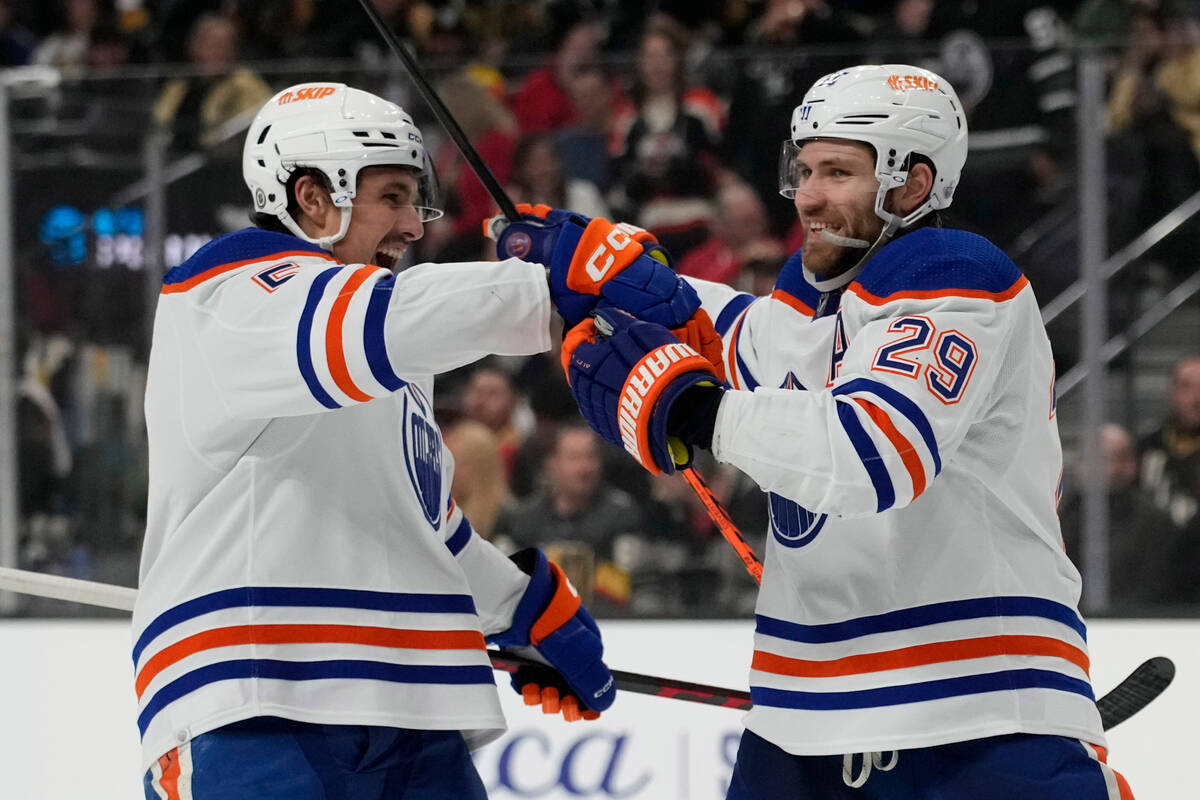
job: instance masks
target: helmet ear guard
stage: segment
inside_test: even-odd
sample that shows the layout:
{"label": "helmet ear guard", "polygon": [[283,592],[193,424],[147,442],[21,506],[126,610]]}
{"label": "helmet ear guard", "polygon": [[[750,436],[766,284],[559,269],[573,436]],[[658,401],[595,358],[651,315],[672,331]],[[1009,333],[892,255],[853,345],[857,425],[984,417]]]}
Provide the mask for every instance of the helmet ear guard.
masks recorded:
{"label": "helmet ear guard", "polygon": [[[830,138],[858,141],[872,146],[876,155],[875,176],[880,181],[874,211],[885,223],[885,229],[894,230],[911,225],[927,213],[950,206],[967,154],[967,124],[963,109],[952,86],[936,74],[917,67],[895,64],[858,66],[828,74],[814,83],[792,114],[790,136],[781,149],[779,169],[780,194],[793,198],[799,185],[796,161],[806,140]],[[913,155],[928,159],[935,177],[927,201],[902,218],[884,209],[887,192],[906,183]]]}
{"label": "helmet ear guard", "polygon": [[[243,177],[249,189],[254,212],[274,216],[293,234],[328,250],[345,235],[349,225],[360,170],[372,166],[410,167],[419,182],[412,204],[424,223],[441,217],[443,212],[434,169],[419,131],[408,114],[398,106],[372,94],[337,83],[309,83],[289,87],[268,100],[250,124],[243,151]],[[288,209],[288,180],[299,166],[319,170],[329,183],[333,205],[342,211],[339,232],[316,240],[305,234]]]}

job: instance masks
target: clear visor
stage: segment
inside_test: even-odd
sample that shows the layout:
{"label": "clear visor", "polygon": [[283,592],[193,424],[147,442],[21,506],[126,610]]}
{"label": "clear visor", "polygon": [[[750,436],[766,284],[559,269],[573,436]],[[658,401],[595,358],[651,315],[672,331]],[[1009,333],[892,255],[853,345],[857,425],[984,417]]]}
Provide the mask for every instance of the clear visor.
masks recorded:
{"label": "clear visor", "polygon": [[[418,168],[410,162],[398,162],[394,157],[382,156],[360,156],[356,180],[361,179],[363,170],[373,167],[400,167],[409,171],[416,179],[415,195],[411,199],[411,205],[418,213],[422,222],[428,222],[438,219],[444,215],[444,207],[435,168],[427,152],[422,151],[422,167]],[[335,205],[341,205],[365,202],[363,198],[350,199],[348,193],[334,194]],[[329,178],[333,179],[331,172],[334,166],[346,164],[344,160],[334,160],[331,165],[328,161],[322,167]]]}
{"label": "clear visor", "polygon": [[423,223],[432,221],[441,218],[444,214],[444,208],[441,197],[439,184],[434,165],[426,151],[423,155],[424,166],[418,176],[418,190],[413,205],[418,212]]}
{"label": "clear visor", "polygon": [[799,157],[802,147],[792,140],[785,140],[781,146],[778,167],[778,191],[784,198],[793,199],[801,184],[801,178]]}

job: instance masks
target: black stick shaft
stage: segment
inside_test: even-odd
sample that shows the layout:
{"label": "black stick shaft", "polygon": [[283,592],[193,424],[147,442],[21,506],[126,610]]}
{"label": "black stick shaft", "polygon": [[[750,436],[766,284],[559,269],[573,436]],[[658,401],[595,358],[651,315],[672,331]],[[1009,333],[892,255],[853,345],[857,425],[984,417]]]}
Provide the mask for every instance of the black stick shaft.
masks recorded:
{"label": "black stick shaft", "polygon": [[414,58],[400,43],[369,0],[360,0],[361,6],[395,55],[399,58],[421,94],[441,124],[446,130],[463,156],[506,218],[511,221],[518,219],[519,215],[513,202],[461,128],[452,114],[430,84]]}
{"label": "black stick shaft", "polygon": [[[617,690],[744,710],[751,708],[750,696],[748,692],[648,675],[611,670]],[[520,667],[540,663],[508,652],[489,650],[493,669],[513,673]]]}
{"label": "black stick shaft", "polygon": [[[1146,661],[1117,686],[1097,701],[1104,729],[1107,730],[1123,722],[1141,710],[1163,692],[1174,677],[1175,667],[1169,658],[1159,656]],[[650,675],[612,670],[617,690],[743,710],[748,710],[752,705],[749,692],[693,683]],[[511,673],[520,667],[539,663],[504,651],[488,651],[494,669]]]}

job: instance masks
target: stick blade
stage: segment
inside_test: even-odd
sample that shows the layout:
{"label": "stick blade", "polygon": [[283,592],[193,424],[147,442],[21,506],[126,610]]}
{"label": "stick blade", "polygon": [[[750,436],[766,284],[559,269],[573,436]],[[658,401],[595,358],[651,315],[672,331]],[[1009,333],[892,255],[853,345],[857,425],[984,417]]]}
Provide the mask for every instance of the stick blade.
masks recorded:
{"label": "stick blade", "polygon": [[1141,710],[1163,692],[1175,677],[1175,664],[1166,656],[1158,656],[1145,661],[1129,676],[1111,691],[1096,702],[1100,713],[1103,727],[1106,731],[1123,722]]}

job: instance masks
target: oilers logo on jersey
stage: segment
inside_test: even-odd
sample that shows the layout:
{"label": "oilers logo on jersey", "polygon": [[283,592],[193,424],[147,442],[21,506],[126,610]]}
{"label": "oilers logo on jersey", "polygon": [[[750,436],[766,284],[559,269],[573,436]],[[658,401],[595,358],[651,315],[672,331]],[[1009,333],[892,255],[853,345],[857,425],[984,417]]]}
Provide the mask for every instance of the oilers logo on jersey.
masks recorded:
{"label": "oilers logo on jersey", "polygon": [[403,439],[405,461],[409,478],[427,521],[436,529],[441,525],[440,503],[442,482],[442,441],[438,429],[431,424],[427,417],[430,407],[416,387],[409,383],[402,397]]}

